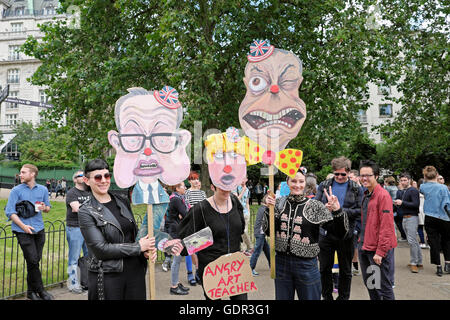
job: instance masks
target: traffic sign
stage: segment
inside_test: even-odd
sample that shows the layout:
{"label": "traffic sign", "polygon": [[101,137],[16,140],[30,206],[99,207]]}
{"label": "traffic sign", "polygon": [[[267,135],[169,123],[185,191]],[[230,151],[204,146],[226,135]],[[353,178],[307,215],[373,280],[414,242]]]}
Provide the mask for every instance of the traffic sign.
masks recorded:
{"label": "traffic sign", "polygon": [[9,93],[9,84],[7,84],[7,86],[1,91],[0,96],[0,103],[2,102],[8,97]]}

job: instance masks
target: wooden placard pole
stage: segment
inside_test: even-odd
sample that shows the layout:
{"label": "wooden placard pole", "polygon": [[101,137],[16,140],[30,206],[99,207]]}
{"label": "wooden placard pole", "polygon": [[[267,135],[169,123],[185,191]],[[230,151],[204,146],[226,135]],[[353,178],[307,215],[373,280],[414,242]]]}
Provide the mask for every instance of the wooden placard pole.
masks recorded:
{"label": "wooden placard pole", "polygon": [[[155,300],[156,298],[155,283],[155,263],[151,261],[151,257],[148,262],[148,266],[149,270],[148,275],[148,294],[149,300]],[[153,215],[152,204],[148,204],[147,207],[147,216],[148,230],[148,234],[149,238],[154,236],[153,227]]]}
{"label": "wooden placard pole", "polygon": [[[271,278],[275,280],[275,226],[274,211],[274,207],[273,205],[269,205],[269,219],[270,241],[270,260]],[[275,195],[274,190],[274,170],[273,165],[269,165],[269,189],[272,195]]]}

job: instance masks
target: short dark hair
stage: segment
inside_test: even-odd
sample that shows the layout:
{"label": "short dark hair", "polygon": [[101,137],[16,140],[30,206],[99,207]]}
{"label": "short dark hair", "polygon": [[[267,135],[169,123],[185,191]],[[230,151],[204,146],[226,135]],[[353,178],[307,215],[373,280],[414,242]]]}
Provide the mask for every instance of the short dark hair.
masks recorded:
{"label": "short dark hair", "polygon": [[409,180],[411,180],[411,175],[409,173],[405,172],[403,172],[400,176],[400,178],[405,178],[405,177]]}
{"label": "short dark hair", "polygon": [[360,163],[359,170],[364,167],[368,167],[372,168],[373,172],[373,173],[375,176],[379,176],[379,166],[372,160],[362,160]]}
{"label": "short dark hair", "polygon": [[86,175],[90,172],[97,170],[100,170],[105,169],[109,170],[109,166],[107,162],[105,160],[101,159],[95,159],[90,161],[85,165],[84,172],[85,176]]}

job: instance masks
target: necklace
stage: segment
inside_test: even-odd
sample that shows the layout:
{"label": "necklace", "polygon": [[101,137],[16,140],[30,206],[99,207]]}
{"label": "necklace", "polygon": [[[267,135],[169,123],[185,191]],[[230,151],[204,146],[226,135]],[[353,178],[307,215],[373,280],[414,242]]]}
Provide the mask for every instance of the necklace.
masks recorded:
{"label": "necklace", "polygon": [[[212,198],[215,206],[218,212],[221,213],[219,207],[218,207],[216,202],[215,199],[214,195],[213,194]],[[226,209],[227,209],[225,213],[229,212],[228,211],[228,198],[226,201]]]}

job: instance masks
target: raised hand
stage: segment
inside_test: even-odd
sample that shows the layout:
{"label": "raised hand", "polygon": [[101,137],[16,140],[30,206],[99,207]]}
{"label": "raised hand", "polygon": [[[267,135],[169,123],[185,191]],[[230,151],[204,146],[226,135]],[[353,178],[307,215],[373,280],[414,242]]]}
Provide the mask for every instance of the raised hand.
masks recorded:
{"label": "raised hand", "polygon": [[332,212],[334,211],[338,211],[340,209],[340,205],[339,201],[337,197],[333,195],[331,185],[329,188],[329,194],[325,188],[324,191],[328,201],[329,202],[325,205],[328,210]]}

